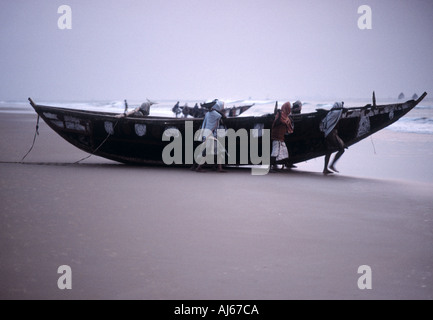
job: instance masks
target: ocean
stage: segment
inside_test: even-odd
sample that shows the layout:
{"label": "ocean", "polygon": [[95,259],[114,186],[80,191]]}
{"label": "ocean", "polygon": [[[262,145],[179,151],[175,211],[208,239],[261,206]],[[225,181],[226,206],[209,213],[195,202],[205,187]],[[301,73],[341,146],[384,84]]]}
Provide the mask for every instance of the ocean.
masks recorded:
{"label": "ocean", "polygon": [[[385,129],[404,133],[433,135],[433,99],[427,97],[413,110],[397,122]],[[125,106],[124,101],[119,100],[117,101],[59,102],[36,101],[38,104],[83,110],[90,110],[114,113],[123,113]],[[240,116],[259,116],[273,112],[276,100],[224,100],[227,108],[234,106],[251,105],[255,105]],[[0,101],[0,115],[5,113],[20,114],[31,114],[35,113],[28,102],[24,101]],[[152,105],[150,115],[155,116],[176,117],[171,108],[178,102],[174,100],[158,100],[156,105]],[[317,108],[326,109],[330,109],[335,101],[303,101],[302,113],[314,112]],[[360,99],[344,99],[345,107],[360,107],[372,102]],[[193,108],[196,103],[201,103],[205,100],[185,100],[180,102],[180,106],[188,105]],[[128,110],[132,110],[143,102],[137,101],[128,101]],[[389,104],[403,101],[393,100],[386,101],[377,101],[377,104]],[[278,104],[281,106],[286,100],[282,98]],[[288,100],[293,103],[295,100]]]}

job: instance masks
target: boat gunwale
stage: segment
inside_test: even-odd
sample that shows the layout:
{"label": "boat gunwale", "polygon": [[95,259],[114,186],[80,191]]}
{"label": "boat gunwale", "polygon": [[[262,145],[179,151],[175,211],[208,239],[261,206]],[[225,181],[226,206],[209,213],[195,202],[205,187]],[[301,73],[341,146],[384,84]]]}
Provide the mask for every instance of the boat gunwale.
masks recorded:
{"label": "boat gunwale", "polygon": [[[37,109],[47,109],[54,110],[59,112],[75,114],[78,115],[99,117],[113,119],[121,119],[137,121],[138,120],[150,121],[154,120],[158,122],[171,121],[177,122],[192,121],[202,121],[204,118],[180,118],[168,117],[154,116],[132,117],[116,118],[120,113],[108,112],[92,110],[88,110],[76,109],[37,104],[31,103],[37,113]],[[425,93],[417,100],[412,99],[404,102],[376,105],[368,104],[363,106],[343,108],[349,112],[362,111],[369,109],[373,110],[376,109],[380,109],[388,107],[402,106],[406,104],[412,105],[413,104],[418,105],[421,100],[425,97],[426,93]],[[295,120],[302,118],[314,117],[320,114],[326,113],[330,110],[322,108],[317,108],[316,111],[305,113],[291,115]],[[268,118],[266,117],[274,116],[274,113],[267,113],[260,116],[245,116],[229,117],[226,119],[239,119],[250,120]]]}

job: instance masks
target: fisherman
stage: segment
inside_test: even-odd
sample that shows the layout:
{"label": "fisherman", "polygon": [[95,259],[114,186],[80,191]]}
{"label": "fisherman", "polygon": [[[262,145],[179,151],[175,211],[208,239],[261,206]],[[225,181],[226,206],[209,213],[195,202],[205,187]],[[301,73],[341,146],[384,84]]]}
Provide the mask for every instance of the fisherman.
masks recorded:
{"label": "fisherman", "polygon": [[193,118],[197,118],[200,117],[200,112],[199,108],[198,103],[196,103],[193,109],[192,114]]}
{"label": "fisherman", "polygon": [[128,112],[125,110],[126,111],[122,114],[116,116],[117,118],[121,118],[130,116],[141,117],[145,117],[149,116],[150,112],[150,108],[153,104],[157,104],[156,103],[149,100],[147,100],[147,102],[142,103],[141,106],[138,107],[133,110]]}
{"label": "fisherman", "polygon": [[[206,149],[203,153],[204,157],[206,150],[210,150],[212,154],[217,156],[218,172],[226,172],[222,167],[222,163],[224,159],[225,153],[225,149],[221,147],[218,147],[217,132],[221,122],[221,120],[225,118],[225,116],[223,112],[224,108],[224,102],[215,99],[215,104],[212,106],[210,111],[206,113],[203,122],[201,129],[212,133],[208,136],[203,136],[203,139],[206,143]],[[202,164],[199,164],[195,170],[198,172],[205,172],[202,168]],[[195,169],[194,165],[191,169]]]}
{"label": "fisherman", "polygon": [[302,108],[302,102],[299,100],[297,100],[297,101],[293,103],[292,112],[292,114],[301,114]]}
{"label": "fisherman", "polygon": [[178,100],[177,102],[173,108],[172,109],[173,113],[175,113],[176,117],[176,119],[181,112],[181,109],[179,105],[180,102]]}
{"label": "fisherman", "polygon": [[[297,100],[297,101],[293,103],[291,113],[293,115],[301,114],[302,110],[302,102],[299,100]],[[286,168],[284,169],[290,170],[294,168],[298,168],[292,163],[287,163],[283,165],[283,169]]]}
{"label": "fisherman", "polygon": [[[320,129],[324,134],[326,143],[327,151],[325,157],[325,161],[323,173],[324,175],[330,174],[334,172],[338,173],[339,171],[335,167],[336,162],[338,161],[345,151],[346,147],[344,141],[339,137],[338,132],[337,125],[343,114],[344,110],[344,102],[335,102],[331,110],[327,114],[320,124]],[[334,151],[338,151],[333,160],[328,169],[328,167],[331,155]],[[332,171],[328,170],[331,169]]]}
{"label": "fisherman", "polygon": [[182,111],[184,119],[185,118],[189,117],[187,116],[190,115],[191,109],[188,105],[187,102],[183,107]]}
{"label": "fisherman", "polygon": [[276,112],[275,120],[272,125],[271,134],[272,145],[271,162],[271,172],[276,172],[274,170],[278,168],[277,164],[284,164],[290,167],[290,164],[288,163],[289,155],[287,147],[285,143],[285,135],[293,133],[294,128],[292,119],[290,115],[291,113],[291,102],[287,102],[283,104],[281,109]]}

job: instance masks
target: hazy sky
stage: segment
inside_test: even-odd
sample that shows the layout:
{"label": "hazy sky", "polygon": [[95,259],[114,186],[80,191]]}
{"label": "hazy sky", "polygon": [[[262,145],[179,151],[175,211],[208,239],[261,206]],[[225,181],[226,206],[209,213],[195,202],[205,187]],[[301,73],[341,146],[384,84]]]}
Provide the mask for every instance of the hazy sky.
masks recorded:
{"label": "hazy sky", "polygon": [[[225,99],[283,99],[370,97],[374,89],[378,97],[397,97],[402,90],[407,96],[426,91],[433,97],[433,0],[295,0],[37,0],[0,0],[0,100],[25,100],[30,96],[37,101],[49,100],[196,99],[218,98]],[[58,7],[67,4],[72,8],[72,30],[58,29]],[[362,5],[369,5],[372,10],[372,30],[358,29],[358,8]]]}

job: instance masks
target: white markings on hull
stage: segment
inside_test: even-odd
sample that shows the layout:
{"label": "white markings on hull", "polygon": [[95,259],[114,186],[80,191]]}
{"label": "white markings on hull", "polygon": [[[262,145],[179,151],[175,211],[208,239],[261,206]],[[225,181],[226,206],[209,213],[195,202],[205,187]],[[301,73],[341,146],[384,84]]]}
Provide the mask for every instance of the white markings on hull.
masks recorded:
{"label": "white markings on hull", "polygon": [[65,124],[67,129],[74,130],[80,132],[86,132],[86,128],[83,124],[82,126],[80,119],[70,116],[64,116],[64,118]]}
{"label": "white markings on hull", "polygon": [[359,122],[357,137],[359,137],[368,134],[370,131],[370,118],[365,116],[361,116]]}
{"label": "white markings on hull", "polygon": [[136,132],[137,136],[142,137],[146,135],[147,129],[147,128],[145,124],[135,124],[135,134]]}
{"label": "white markings on hull", "polygon": [[104,128],[106,132],[110,135],[114,135],[114,126],[112,122],[106,121],[104,123]]}

